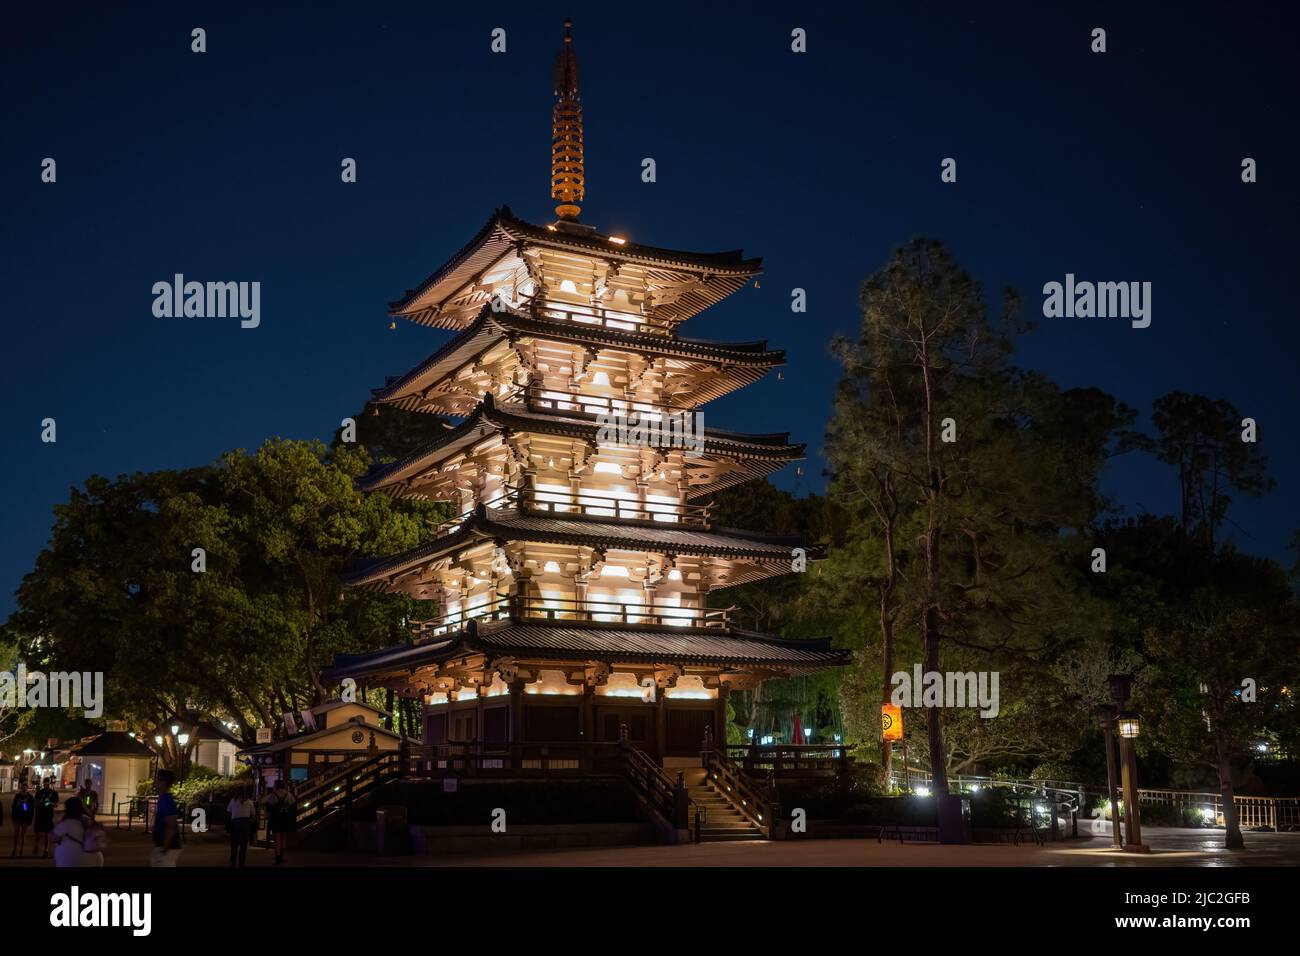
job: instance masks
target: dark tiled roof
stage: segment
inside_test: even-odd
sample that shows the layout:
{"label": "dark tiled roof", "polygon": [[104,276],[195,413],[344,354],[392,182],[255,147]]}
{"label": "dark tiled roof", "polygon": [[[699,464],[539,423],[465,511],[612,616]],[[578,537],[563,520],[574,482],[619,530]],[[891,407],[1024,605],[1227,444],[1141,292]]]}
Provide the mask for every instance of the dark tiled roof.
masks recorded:
{"label": "dark tiled roof", "polygon": [[[397,461],[372,467],[357,483],[358,490],[367,491],[381,488],[398,477],[408,477],[430,466],[443,456],[454,453],[466,442],[476,443],[492,429],[570,436],[593,441],[600,426],[594,415],[586,416],[574,412],[560,413],[533,411],[522,405],[497,405],[490,395],[463,422],[423,448]],[[743,459],[761,459],[782,464],[800,459],[806,446],[788,444],[788,433],[746,434],[705,427],[704,453]],[[693,496],[708,493],[726,485],[720,481],[716,486],[693,490]],[[738,476],[741,481],[755,476],[746,473]]]}
{"label": "dark tiled roof", "polygon": [[784,351],[767,349],[765,340],[741,343],[716,343],[647,333],[629,332],[594,327],[564,320],[537,318],[509,309],[497,311],[485,305],[471,324],[418,365],[403,375],[390,378],[383,388],[372,390],[376,401],[399,403],[410,399],[411,393],[429,387],[473,355],[481,354],[498,341],[513,335],[577,342],[632,352],[721,363],[733,368],[751,370],[747,380],[756,380],[763,372],[784,363]]}
{"label": "dark tiled roof", "polygon": [[680,554],[789,561],[793,547],[802,545],[799,539],[763,537],[729,529],[714,531],[697,530],[656,522],[617,522],[578,517],[532,514],[511,509],[489,509],[481,506],[452,533],[410,551],[360,564],[344,575],[343,584],[353,587],[374,583],[459,547],[473,538],[487,538],[585,545],[634,551],[659,551]]}
{"label": "dark tiled roof", "polygon": [[400,739],[400,734],[388,730],[380,726],[356,720],[288,737],[269,743],[250,746],[239,751],[239,755],[278,752],[288,749],[295,749],[301,745],[338,732],[354,727],[368,733],[373,731],[377,735],[396,739]]}
{"label": "dark tiled roof", "polygon": [[121,731],[108,731],[83,744],[78,744],[69,749],[71,753],[84,756],[109,756],[154,757],[154,752],[129,734]]}
{"label": "dark tiled roof", "polygon": [[479,626],[469,640],[471,645],[501,652],[527,652],[539,656],[564,657],[596,655],[612,661],[656,661],[706,664],[771,664],[825,666],[845,663],[848,652],[830,649],[829,640],[780,640],[752,632],[734,629],[724,632],[714,629],[656,628],[650,629],[495,622]]}
{"label": "dark tiled roof", "polygon": [[347,677],[360,678],[412,671],[472,652],[558,659],[593,659],[611,662],[665,663],[729,666],[734,665],[775,666],[794,674],[848,663],[849,651],[832,649],[827,639],[786,640],[737,629],[730,630],[567,623],[545,624],[502,621],[481,624],[471,621],[468,631],[419,645],[401,645],[368,654],[337,656],[333,665],[323,672],[322,680],[333,681]]}
{"label": "dark tiled roof", "polygon": [[738,289],[748,278],[761,273],[761,258],[745,259],[740,251],[701,253],[672,250],[630,242],[620,245],[612,244],[607,236],[565,231],[555,231],[518,219],[507,206],[499,208],[471,241],[415,288],[388,305],[392,314],[405,314],[427,292],[447,280],[451,280],[446,295],[463,284],[464,275],[480,269],[513,245],[526,241],[542,247],[588,253],[612,262],[632,262],[640,265],[701,270],[730,279],[719,291],[718,298]]}

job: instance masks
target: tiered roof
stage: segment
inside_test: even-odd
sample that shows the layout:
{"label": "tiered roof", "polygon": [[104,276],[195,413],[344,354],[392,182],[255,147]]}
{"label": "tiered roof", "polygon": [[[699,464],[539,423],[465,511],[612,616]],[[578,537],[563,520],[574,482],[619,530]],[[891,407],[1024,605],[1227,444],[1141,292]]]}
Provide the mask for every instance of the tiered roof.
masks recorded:
{"label": "tiered roof", "polygon": [[783,640],[740,629],[677,628],[574,622],[559,624],[531,624],[506,621],[485,622],[471,621],[463,631],[422,644],[403,645],[365,654],[339,655],[333,666],[323,671],[322,678],[327,681],[347,676],[363,681],[394,674],[413,676],[419,671],[473,653],[546,660],[600,658],[611,663],[629,663],[772,667],[791,674],[805,673],[844,662],[844,652],[831,649],[829,640]]}
{"label": "tiered roof", "polygon": [[481,505],[453,531],[416,549],[357,565],[344,576],[344,586],[386,591],[399,577],[481,541],[522,541],[636,551],[742,559],[753,562],[753,567],[732,584],[788,572],[791,551],[802,539],[761,536],[730,529],[704,531],[656,521],[603,520],[577,515],[532,514],[515,508],[491,508]]}
{"label": "tiered roof", "polygon": [[[437,471],[442,463],[477,445],[491,435],[521,432],[573,438],[582,441],[595,442],[600,425],[596,415],[573,412],[563,414],[535,411],[522,404],[497,402],[489,395],[458,425],[424,447],[397,461],[372,467],[357,483],[359,490],[405,495],[414,489],[417,496],[419,478]],[[805,445],[788,443],[789,433],[748,434],[706,427],[703,438],[703,456],[706,462],[718,458],[727,458],[734,467],[713,473],[707,483],[691,486],[688,498],[698,498],[746,481],[766,475],[803,456]]]}
{"label": "tiered roof", "polygon": [[425,325],[454,330],[464,329],[484,305],[490,304],[490,294],[478,288],[475,280],[510,257],[522,256],[525,245],[558,252],[594,256],[655,283],[676,284],[682,271],[690,273],[695,280],[666,311],[678,322],[696,314],[742,288],[749,280],[761,272],[761,258],[745,259],[740,250],[712,253],[683,252],[624,241],[592,231],[539,226],[517,218],[507,206],[500,207],[466,246],[417,286],[389,304],[390,314]]}

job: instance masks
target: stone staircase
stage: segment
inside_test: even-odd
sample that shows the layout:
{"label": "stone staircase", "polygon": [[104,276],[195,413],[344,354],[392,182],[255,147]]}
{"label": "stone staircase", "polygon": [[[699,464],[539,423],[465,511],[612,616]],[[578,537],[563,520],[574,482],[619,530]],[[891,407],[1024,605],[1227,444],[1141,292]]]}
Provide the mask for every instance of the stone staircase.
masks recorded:
{"label": "stone staircase", "polygon": [[[731,803],[711,786],[703,782],[687,787],[690,799],[702,809],[705,815],[701,828],[701,842],[712,842],[754,840],[761,840],[765,838],[762,831],[733,807]],[[689,822],[694,826],[694,819]]]}

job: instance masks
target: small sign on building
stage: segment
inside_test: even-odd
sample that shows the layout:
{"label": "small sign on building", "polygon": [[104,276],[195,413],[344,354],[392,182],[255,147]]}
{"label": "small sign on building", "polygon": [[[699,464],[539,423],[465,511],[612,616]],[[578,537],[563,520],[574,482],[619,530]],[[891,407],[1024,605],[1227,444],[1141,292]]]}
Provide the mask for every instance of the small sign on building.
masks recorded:
{"label": "small sign on building", "polygon": [[261,727],[256,729],[256,743],[261,744],[272,743],[272,729],[268,727]]}

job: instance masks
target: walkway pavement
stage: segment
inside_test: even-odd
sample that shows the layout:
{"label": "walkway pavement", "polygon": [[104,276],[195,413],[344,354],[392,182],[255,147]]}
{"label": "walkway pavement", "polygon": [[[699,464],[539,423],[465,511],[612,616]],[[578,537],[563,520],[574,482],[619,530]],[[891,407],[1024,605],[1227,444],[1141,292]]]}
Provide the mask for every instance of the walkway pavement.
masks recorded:
{"label": "walkway pavement", "polygon": [[[1101,866],[1105,867],[1190,866],[1300,866],[1300,833],[1245,833],[1247,850],[1233,853],[1222,848],[1223,831],[1152,828],[1144,828],[1143,835],[1153,851],[1149,854],[1130,854],[1109,850],[1107,839],[1096,837],[1043,846],[980,845],[956,846],[864,840],[750,841],[677,846],[642,846],[447,857],[379,856],[329,852],[291,850],[286,859],[286,866],[336,867],[340,866],[573,867],[577,866],[694,867],[974,867]],[[148,866],[150,843],[147,833],[109,830],[110,846],[105,855],[107,866]],[[192,835],[182,856],[180,866],[228,866],[228,845],[220,829],[205,836]],[[12,830],[7,826],[0,830],[0,867],[53,867],[52,858],[9,858]],[[254,847],[248,851],[249,867],[274,866],[273,853]]]}

